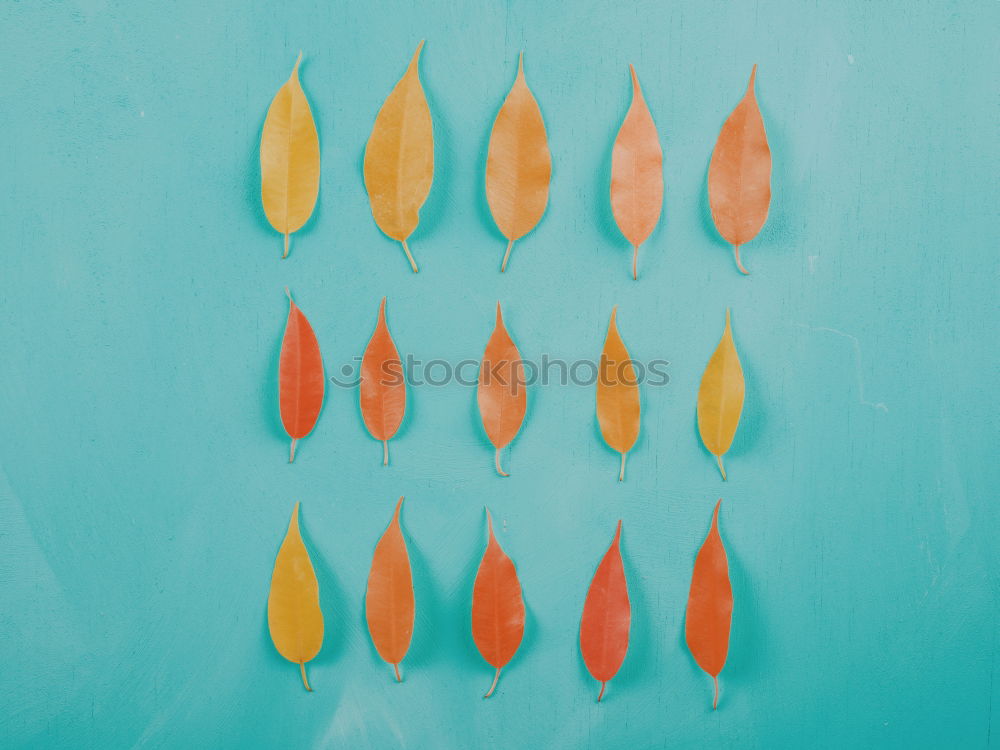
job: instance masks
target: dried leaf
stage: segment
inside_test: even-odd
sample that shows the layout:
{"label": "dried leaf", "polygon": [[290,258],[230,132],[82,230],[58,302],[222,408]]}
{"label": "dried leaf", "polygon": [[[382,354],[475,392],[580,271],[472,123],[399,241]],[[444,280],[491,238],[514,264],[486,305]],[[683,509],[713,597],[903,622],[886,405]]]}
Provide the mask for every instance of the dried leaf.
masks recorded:
{"label": "dried leaf", "polygon": [[624,480],[626,456],[637,440],[640,427],[640,397],[637,377],[629,354],[618,332],[616,324],[616,309],[614,307],[601,357],[597,383],[597,416],[603,438],[610,447],[621,454],[620,482]]}
{"label": "dried leaf", "polygon": [[713,710],[718,706],[718,677],[724,666],[727,658],[733,606],[733,600],[726,553],[718,528],[718,516],[721,503],[721,498],[715,507],[709,532],[695,560],[686,614],[685,635],[687,645],[699,667],[713,677],[714,686]]}
{"label": "dried leaf", "polygon": [[307,319],[292,299],[286,287],[290,307],[281,349],[279,365],[279,403],[282,422],[285,430],[292,439],[289,458],[290,463],[294,460],[297,441],[309,434],[315,425],[323,403],[325,379],[319,345],[313,330]]}
{"label": "dried leaf", "polygon": [[601,701],[608,681],[614,677],[623,663],[628,647],[631,618],[631,610],[620,547],[621,523],[620,519],[613,541],[598,567],[593,578],[586,598],[581,622],[580,637],[581,652],[588,670],[595,679],[601,682],[601,689],[597,701]]}
{"label": "dried leaf", "polygon": [[728,478],[721,458],[730,448],[737,429],[743,406],[745,386],[742,369],[734,343],[730,323],[730,313],[727,308],[724,333],[703,374],[700,384],[697,407],[697,414],[699,433],[705,446],[716,458],[723,481]]}
{"label": "dried leaf", "polygon": [[539,107],[524,78],[522,52],[519,61],[517,77],[495,120],[489,142],[486,175],[486,195],[494,219],[501,232],[509,240],[500,271],[505,271],[514,241],[524,236],[537,225],[546,208],[551,171],[551,160],[545,127]]}
{"label": "dried leaf", "polygon": [[372,436],[383,443],[383,465],[389,465],[388,440],[394,436],[404,418],[406,402],[406,390],[403,366],[386,324],[385,313],[385,297],[380,304],[378,323],[362,358],[360,372],[360,407],[366,427]]}
{"label": "dried leaf", "polygon": [[267,608],[269,632],[276,649],[284,658],[299,665],[303,684],[308,691],[312,691],[306,675],[305,663],[312,660],[319,652],[323,641],[324,623],[319,601],[318,582],[308,554],[299,531],[298,516],[299,504],[296,502],[286,536],[278,552],[272,576]]}
{"label": "dried leaf", "polygon": [[720,234],[733,246],[736,264],[742,273],[749,274],[740,261],[740,246],[751,241],[757,235],[767,218],[771,194],[771,156],[763,121],[754,93],[756,69],[755,65],[744,97],[723,125],[712,155],[708,176],[708,193],[713,220]]}
{"label": "dried leaf", "polygon": [[366,616],[369,632],[376,649],[383,660],[393,665],[397,681],[401,681],[399,665],[408,651],[413,630],[415,608],[411,569],[406,546],[399,522],[399,514],[403,497],[398,502],[391,522],[376,546],[367,585],[366,600]]}
{"label": "dried leaf", "polygon": [[299,82],[298,71],[302,57],[300,53],[290,78],[279,90],[272,101],[264,123],[260,148],[262,199],[264,210],[270,224],[284,236],[284,252],[282,257],[287,257],[289,250],[289,235],[302,227],[312,214],[318,196],[320,169],[320,156],[318,135],[309,104]]}
{"label": "dried leaf", "polygon": [[501,669],[512,659],[522,640],[525,623],[525,612],[520,583],[513,563],[501,548],[494,535],[491,517],[487,509],[489,541],[475,579],[472,608],[472,628],[473,638],[483,658],[496,669],[494,680],[485,698],[490,697],[496,688]]}
{"label": "dried leaf", "polygon": [[498,301],[495,327],[484,352],[479,375],[477,398],[483,425],[489,439],[495,448],[495,467],[500,476],[510,476],[502,470],[500,462],[500,451],[513,440],[520,428],[526,411],[526,383],[521,355],[509,335],[503,323],[500,305]]}
{"label": "dried leaf", "polygon": [[662,151],[656,127],[645,101],[633,66],[629,65],[633,89],[632,103],[613,145],[610,195],[613,214],[620,231],[633,246],[632,278],[637,279],[637,259],[639,246],[650,236],[660,217],[663,199]]}
{"label": "dried leaf", "polygon": [[364,177],[375,222],[386,235],[400,242],[414,273],[419,271],[406,241],[418,224],[419,212],[427,197],[433,180],[434,160],[433,128],[429,107],[419,78],[418,61],[424,42],[421,41],[405,73],[383,104],[377,116],[365,150],[364,163]]}

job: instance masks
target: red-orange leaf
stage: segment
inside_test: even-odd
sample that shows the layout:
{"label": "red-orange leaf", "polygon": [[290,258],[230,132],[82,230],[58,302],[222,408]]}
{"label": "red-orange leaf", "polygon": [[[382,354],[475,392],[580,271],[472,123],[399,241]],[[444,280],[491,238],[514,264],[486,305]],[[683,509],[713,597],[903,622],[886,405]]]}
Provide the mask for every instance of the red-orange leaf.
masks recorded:
{"label": "red-orange leaf", "polygon": [[714,691],[713,710],[718,706],[718,677],[724,666],[728,652],[733,600],[726,553],[718,528],[718,517],[721,498],[715,507],[709,533],[696,557],[686,613],[685,634],[687,644],[698,665],[714,679]]}
{"label": "red-orange leaf", "polygon": [[411,569],[406,546],[399,522],[399,511],[404,498],[400,497],[391,522],[376,546],[367,585],[366,600],[366,616],[369,632],[379,655],[387,662],[393,665],[397,681],[401,681],[399,665],[407,653],[412,636],[415,613],[415,605]]}
{"label": "red-orange leaf", "polygon": [[522,639],[525,623],[525,612],[520,583],[513,563],[502,549],[494,536],[491,517],[487,511],[489,541],[475,579],[472,608],[472,628],[473,638],[484,659],[496,669],[494,680],[488,692],[484,697],[490,697],[495,689],[502,669],[514,656]]}
{"label": "red-orange leaf", "polygon": [[621,521],[619,521],[613,542],[599,565],[593,578],[585,601],[580,630],[580,643],[582,656],[589,672],[601,685],[598,703],[602,699],[607,681],[613,678],[623,662],[628,648],[631,614],[627,585],[620,549]]}
{"label": "red-orange leaf", "polygon": [[289,462],[294,461],[296,442],[310,433],[318,418],[323,403],[325,379],[319,346],[312,328],[304,315],[288,294],[290,307],[281,349],[279,365],[279,403],[282,422],[285,430],[292,439]]}
{"label": "red-orange leaf", "polygon": [[360,407],[366,427],[372,436],[383,443],[383,465],[388,465],[388,440],[394,436],[404,417],[406,401],[406,390],[402,363],[386,324],[385,315],[385,297],[380,304],[378,323],[362,358],[360,374]]}
{"label": "red-orange leaf", "polygon": [[480,368],[477,398],[482,421],[489,440],[495,448],[495,464],[497,472],[502,476],[509,476],[502,469],[500,463],[500,451],[513,440],[520,428],[526,411],[526,384],[521,356],[503,324],[500,306],[498,302],[495,327],[486,347]]}
{"label": "red-orange leaf", "polygon": [[613,145],[610,195],[613,215],[622,233],[633,246],[632,278],[637,279],[637,262],[638,248],[651,234],[660,217],[663,199],[662,151],[656,127],[643,96],[634,68],[630,65],[633,90],[632,103]]}
{"label": "red-orange leaf", "polygon": [[771,155],[762,118],[755,96],[754,88],[756,69],[755,65],[744,97],[723,125],[710,162],[708,177],[708,190],[712,217],[719,232],[734,248],[734,257],[739,270],[745,274],[749,273],[742,265],[739,254],[740,246],[752,240],[757,234],[767,219],[770,200]]}

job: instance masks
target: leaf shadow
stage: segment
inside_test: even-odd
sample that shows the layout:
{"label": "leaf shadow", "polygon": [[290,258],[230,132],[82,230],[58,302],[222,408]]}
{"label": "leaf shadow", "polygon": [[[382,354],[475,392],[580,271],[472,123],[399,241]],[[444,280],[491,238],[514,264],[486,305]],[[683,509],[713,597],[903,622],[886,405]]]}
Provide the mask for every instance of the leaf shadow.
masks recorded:
{"label": "leaf shadow", "polygon": [[[656,637],[661,624],[653,621],[651,615],[655,607],[649,595],[649,586],[645,578],[639,575],[635,566],[630,565],[628,550],[627,530],[623,523],[621,547],[623,559],[628,577],[632,617],[630,633],[630,643],[622,671],[619,676],[621,687],[630,691],[641,689],[648,682],[655,681],[655,675],[645,665],[654,664],[659,650],[659,641]],[[609,697],[606,693],[605,701]]]}
{"label": "leaf shadow", "polygon": [[759,386],[752,361],[745,357],[740,361],[743,368],[746,389],[743,409],[734,439],[727,454],[737,458],[741,458],[752,453],[754,446],[760,442],[761,436],[767,428],[767,422],[766,397]]}
{"label": "leaf shadow", "polygon": [[[538,641],[539,629],[537,618],[533,617],[533,610],[523,592],[522,587],[522,597],[524,601],[525,613],[525,624],[523,636],[518,648],[513,658],[501,671],[500,683],[504,683],[504,678],[509,672],[517,669],[520,662],[527,660],[530,664],[531,657],[530,655]],[[522,674],[519,681],[530,683],[531,673],[529,665],[528,670]]]}
{"label": "leaf shadow", "polygon": [[767,628],[761,620],[761,612],[755,604],[752,581],[741,563],[741,556],[735,552],[731,545],[727,545],[726,550],[733,590],[734,603],[733,620],[728,657],[723,671],[720,675],[720,709],[724,698],[725,687],[723,681],[729,682],[735,687],[743,687],[754,682],[754,676],[759,673],[759,664],[767,661],[767,644],[761,640],[766,638]]}
{"label": "leaf shadow", "polygon": [[612,126],[611,132],[604,142],[612,144],[612,148],[605,149],[601,157],[600,166],[597,172],[599,182],[595,186],[593,194],[594,208],[594,215],[597,219],[597,231],[616,251],[631,251],[632,247],[618,228],[618,223],[615,219],[615,215],[611,208],[611,166],[612,150],[622,122],[626,118],[623,112],[617,126]]}
{"label": "leaf shadow", "polygon": [[267,361],[266,369],[258,381],[264,384],[260,393],[261,416],[269,434],[276,438],[288,440],[288,436],[284,429],[281,419],[279,401],[279,372],[280,356],[284,333],[280,334],[270,347],[271,354]]}
{"label": "leaf shadow", "polygon": [[269,235],[281,237],[275,231],[268,220],[264,210],[261,193],[260,154],[260,137],[267,114],[265,109],[265,113],[259,118],[257,130],[258,138],[251,151],[248,155],[245,182],[245,201],[255,219],[255,224]]}
{"label": "leaf shadow", "polygon": [[444,611],[443,602],[435,585],[433,575],[421,548],[410,538],[407,545],[413,575],[417,613],[421,613],[415,618],[413,639],[406,661],[412,669],[419,669],[433,664],[440,653],[440,631],[435,624],[444,621],[448,613]]}
{"label": "leaf shadow", "polygon": [[[331,613],[342,613],[350,611],[344,592],[320,548],[312,542],[305,516],[305,512],[300,506],[300,531],[316,572],[321,598],[321,605],[324,615],[324,631],[342,633],[346,629],[337,626],[337,617],[331,617]],[[324,646],[314,661],[317,664],[331,664],[342,658],[346,645],[346,638],[324,638]],[[334,622],[334,627],[330,627],[330,622]]]}
{"label": "leaf shadow", "polygon": [[[419,222],[414,232],[415,244],[439,228],[452,202],[455,169],[450,168],[455,161],[452,132],[447,118],[443,116],[444,109],[435,92],[424,86],[424,92],[432,114],[434,149],[434,182],[427,200],[421,210]],[[422,57],[428,54],[425,50]]]}

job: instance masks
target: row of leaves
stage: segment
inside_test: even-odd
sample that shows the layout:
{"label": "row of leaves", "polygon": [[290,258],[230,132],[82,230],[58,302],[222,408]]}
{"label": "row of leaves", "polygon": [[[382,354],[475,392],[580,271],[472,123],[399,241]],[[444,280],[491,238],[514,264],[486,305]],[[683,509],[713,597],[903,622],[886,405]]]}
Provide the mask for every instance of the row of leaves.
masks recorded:
{"label": "row of leaves", "polygon": [[[419,212],[430,192],[434,167],[433,123],[418,71],[421,42],[408,68],[379,110],[364,153],[364,178],[374,220],[384,234],[400,243],[414,273],[418,268],[407,241],[419,222]],[[546,210],[552,166],[546,130],[539,106],[524,78],[523,53],[519,59],[517,77],[492,126],[486,166],[486,196],[495,223],[508,242],[500,270],[505,271],[514,242],[531,232]],[[724,123],[711,157],[708,174],[708,189],[712,218],[721,236],[733,246],[736,265],[742,273],[748,273],[740,261],[740,247],[756,236],[767,219],[770,201],[771,154],[754,89],[755,65],[744,97]],[[317,130],[298,76],[301,53],[291,76],[274,97],[264,123],[260,149],[263,207],[270,224],[284,236],[284,257],[288,255],[290,234],[301,228],[311,216],[318,196],[320,152]],[[659,222],[663,199],[663,158],[658,132],[642,93],[634,68],[630,66],[633,91],[632,103],[613,144],[610,189],[611,210],[623,235],[633,247],[632,276],[637,279],[638,249]]]}
{"label": "row of leaves", "polygon": [[[287,533],[276,558],[268,600],[269,633],[277,650],[286,660],[298,664],[305,689],[311,691],[304,665],[316,657],[323,643],[324,625],[317,578],[299,530],[297,503]],[[411,644],[416,608],[411,568],[399,516],[403,498],[399,499],[390,524],[375,547],[365,598],[366,620],[371,639],[380,657],[393,667],[396,680],[402,682],[400,666]],[[487,509],[488,542],[474,582],[472,598],[472,637],[483,659],[496,670],[486,698],[495,692],[502,669],[513,659],[521,643],[525,625],[525,608],[516,568],[495,537],[491,518]],[[697,664],[714,679],[713,710],[718,704],[718,678],[727,660],[733,603],[726,552],[717,526],[721,499],[713,511],[710,530],[695,559],[685,619],[685,640]],[[601,685],[598,702],[603,698],[607,682],[617,674],[627,654],[632,609],[620,546],[622,525],[620,520],[610,547],[596,569],[584,603],[580,627],[580,651],[588,671]]]}
{"label": "row of leaves", "polygon": [[[297,442],[311,433],[319,417],[325,392],[325,376],[318,340],[308,320],[289,294],[290,308],[280,353],[279,370],[279,406],[282,423],[291,440],[289,462],[294,461]],[[495,469],[500,476],[509,476],[501,467],[501,451],[510,444],[520,430],[526,411],[527,399],[523,358],[506,328],[498,302],[494,329],[489,339],[480,366],[477,399],[484,429],[495,450]],[[384,297],[379,308],[377,325],[362,357],[360,375],[360,409],[370,435],[383,443],[383,465],[389,465],[389,442],[402,423],[406,408],[406,386],[402,361],[386,324]],[[639,436],[641,411],[639,388],[633,362],[617,329],[616,308],[612,313],[599,364],[596,399],[597,416],[603,438],[610,447],[621,454],[619,480],[624,481],[626,458]],[[742,412],[745,388],[743,373],[732,335],[728,309],[723,335],[702,376],[697,400],[697,422],[702,442],[715,457],[723,480],[727,477],[722,458],[732,444]]]}

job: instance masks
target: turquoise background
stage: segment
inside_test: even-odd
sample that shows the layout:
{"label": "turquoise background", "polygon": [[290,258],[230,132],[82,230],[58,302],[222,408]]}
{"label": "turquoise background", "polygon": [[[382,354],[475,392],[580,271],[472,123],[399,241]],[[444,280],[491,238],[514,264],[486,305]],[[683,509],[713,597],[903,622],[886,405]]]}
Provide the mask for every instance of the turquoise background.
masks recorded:
{"label": "turquoise background", "polygon": [[[0,224],[3,234],[0,525],[0,745],[13,748],[514,748],[807,747],[980,748],[995,744],[999,516],[996,502],[997,56],[995,2],[297,2],[94,2],[4,2],[0,54]],[[643,427],[624,485],[595,425],[593,387],[551,385],[530,390],[528,419],[505,459],[512,478],[497,478],[470,387],[414,387],[389,469],[363,427],[354,390],[331,388],[318,426],[290,466],[276,407],[276,360],[287,311],[287,284],[316,329],[330,375],[364,351],[383,294],[399,350],[425,360],[479,359],[491,330],[496,299],[525,357],[596,358],[615,303],[624,340],[637,360],[669,359],[670,385],[643,391]],[[376,113],[422,37],[427,39],[420,70],[433,110],[437,157],[434,186],[411,244],[423,270],[416,276],[371,220],[361,175],[362,151]],[[549,208],[539,227],[515,248],[507,275],[497,273],[505,243],[491,221],[482,191],[488,133],[521,51],[549,130],[554,171]],[[286,259],[260,208],[257,147],[266,109],[299,52],[322,143],[322,184],[318,208]],[[710,221],[705,190],[707,163],[722,121],[742,96],[752,63],[775,162],[769,223],[743,256],[753,275],[742,278]],[[665,145],[665,217],[641,254],[639,283],[628,277],[630,252],[609,215],[610,146],[630,100],[627,63],[634,61]],[[295,500],[320,581],[327,632],[308,693],[268,640],[264,605],[273,561]],[[471,585],[485,542],[484,505],[491,509],[521,577],[528,610],[527,636],[493,698],[481,700],[493,676],[469,638]],[[718,496],[737,604],[719,711],[710,711],[711,684],[683,646],[684,607],[694,558]],[[401,686],[373,651],[363,619],[364,586],[373,548],[400,494],[416,579],[417,623]],[[585,589],[620,517],[634,614],[630,651],[603,704],[578,655],[578,626]],[[696,435],[696,387],[730,306],[748,394],[725,485]]]}

